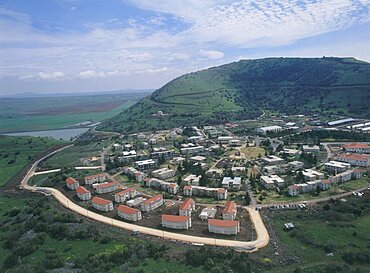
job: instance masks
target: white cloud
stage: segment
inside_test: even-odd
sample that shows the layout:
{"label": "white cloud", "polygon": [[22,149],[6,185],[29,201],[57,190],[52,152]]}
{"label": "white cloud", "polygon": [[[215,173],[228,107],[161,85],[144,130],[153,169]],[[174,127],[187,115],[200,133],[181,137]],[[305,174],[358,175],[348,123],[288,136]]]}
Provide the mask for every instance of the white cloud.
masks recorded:
{"label": "white cloud", "polygon": [[33,75],[23,75],[18,77],[20,78],[18,79],[23,80],[27,80],[35,78],[35,76]]}
{"label": "white cloud", "polygon": [[66,75],[62,72],[54,72],[50,73],[40,72],[38,74],[39,79],[44,80],[54,80],[63,78]]}
{"label": "white cloud", "polygon": [[200,50],[199,53],[200,56],[205,57],[209,59],[210,59],[214,60],[219,59],[224,57],[224,53],[220,51],[213,51],[215,50],[208,51],[204,50]]}

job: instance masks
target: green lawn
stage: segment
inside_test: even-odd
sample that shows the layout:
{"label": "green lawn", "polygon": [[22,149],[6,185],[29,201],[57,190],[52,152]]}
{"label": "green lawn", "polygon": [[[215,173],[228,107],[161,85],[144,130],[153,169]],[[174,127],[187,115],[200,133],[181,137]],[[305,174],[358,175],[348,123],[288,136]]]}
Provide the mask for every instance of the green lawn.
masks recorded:
{"label": "green lawn", "polygon": [[35,137],[22,137],[0,136],[0,186],[5,185],[9,180],[26,166],[36,155],[45,151],[49,149],[53,146],[57,144],[61,144],[66,142],[47,138]]}
{"label": "green lawn", "polygon": [[363,178],[356,180],[352,180],[345,183],[341,185],[340,184],[340,188],[346,190],[346,191],[350,191],[358,189],[366,186],[370,186],[370,178],[368,177],[363,177]]}

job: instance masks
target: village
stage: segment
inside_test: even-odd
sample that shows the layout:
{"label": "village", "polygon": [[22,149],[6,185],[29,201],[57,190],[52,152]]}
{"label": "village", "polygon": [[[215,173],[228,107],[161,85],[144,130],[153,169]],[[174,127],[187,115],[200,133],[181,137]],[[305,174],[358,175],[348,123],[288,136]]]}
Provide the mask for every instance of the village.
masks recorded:
{"label": "village", "polygon": [[[217,126],[189,126],[154,132],[145,132],[119,137],[105,151],[103,160],[105,164],[102,172],[83,177],[68,177],[63,185],[59,187],[70,199],[91,210],[113,218],[143,226],[193,235],[249,241],[255,239],[255,232],[245,208],[251,204],[257,211],[264,206],[273,207],[281,201],[293,202],[301,195],[308,199],[330,191],[332,188],[367,176],[370,162],[370,144],[353,142],[339,143],[292,143],[286,144],[278,137],[268,137],[269,133],[278,134],[285,130],[303,130],[294,122],[289,122],[282,126],[272,125],[255,128],[255,133],[248,135],[233,134],[232,131],[239,125],[230,123]],[[297,209],[307,209],[306,203],[290,207]]]}

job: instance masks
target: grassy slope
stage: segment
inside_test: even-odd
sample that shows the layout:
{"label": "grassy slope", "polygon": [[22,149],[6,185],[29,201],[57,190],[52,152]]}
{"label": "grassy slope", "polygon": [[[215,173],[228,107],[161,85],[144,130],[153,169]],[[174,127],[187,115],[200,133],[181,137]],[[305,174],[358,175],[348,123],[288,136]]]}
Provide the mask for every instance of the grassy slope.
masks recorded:
{"label": "grassy slope", "polygon": [[[53,146],[64,142],[46,138],[20,137],[0,136],[0,186],[4,185],[15,175],[26,166],[27,163],[31,161],[33,157],[42,152],[47,150]],[[11,163],[13,159],[16,162]]]}
{"label": "grassy slope", "polygon": [[33,98],[11,99],[0,98],[0,103],[5,106],[0,109],[0,132],[10,132],[55,129],[70,125],[88,120],[96,121],[100,121],[111,118],[133,105],[143,95],[131,95],[83,96],[52,98]]}
{"label": "grassy slope", "polygon": [[[358,117],[370,117],[370,111],[366,102],[369,98],[370,82],[370,64],[349,58],[327,58],[317,59],[281,58],[266,59],[243,61],[184,75],[170,82],[146,98],[113,119],[107,121],[102,127],[118,131],[126,130],[133,131],[144,129],[162,128],[182,124],[190,124],[255,117],[261,114],[261,108],[290,113],[317,113],[351,115]],[[159,118],[151,115],[160,110],[171,115]]]}

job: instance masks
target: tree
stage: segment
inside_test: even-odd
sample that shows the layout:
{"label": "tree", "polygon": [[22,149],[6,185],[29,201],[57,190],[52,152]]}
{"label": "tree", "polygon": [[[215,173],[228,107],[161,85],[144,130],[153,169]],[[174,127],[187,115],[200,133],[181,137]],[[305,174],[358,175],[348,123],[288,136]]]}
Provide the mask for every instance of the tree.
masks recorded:
{"label": "tree", "polygon": [[245,203],[247,206],[250,205],[251,201],[251,198],[248,191],[247,190],[245,197]]}

